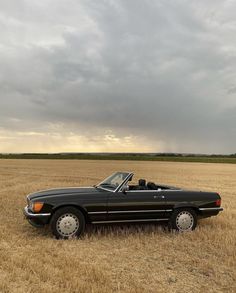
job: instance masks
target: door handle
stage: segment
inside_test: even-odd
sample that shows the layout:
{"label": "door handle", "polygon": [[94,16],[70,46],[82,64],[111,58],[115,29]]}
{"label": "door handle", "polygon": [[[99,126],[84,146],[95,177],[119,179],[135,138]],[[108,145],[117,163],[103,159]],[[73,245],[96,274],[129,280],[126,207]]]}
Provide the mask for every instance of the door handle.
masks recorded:
{"label": "door handle", "polygon": [[163,195],[154,195],[154,199],[165,199],[165,196]]}

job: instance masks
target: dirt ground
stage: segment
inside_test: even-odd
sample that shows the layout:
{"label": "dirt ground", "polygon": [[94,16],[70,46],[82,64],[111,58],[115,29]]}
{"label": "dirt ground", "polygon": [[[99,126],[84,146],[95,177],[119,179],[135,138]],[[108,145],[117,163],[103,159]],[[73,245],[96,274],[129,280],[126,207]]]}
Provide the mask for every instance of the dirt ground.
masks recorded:
{"label": "dirt ground", "polygon": [[[236,165],[222,164],[157,162],[113,161],[14,160],[0,160],[0,292],[22,293],[33,292],[146,292],[236,292]],[[49,228],[37,229],[30,226],[24,218],[22,211],[26,203],[26,195],[32,192],[43,189],[66,186],[87,186],[95,184],[115,171],[128,171],[136,172],[135,178],[145,178],[150,181],[179,186],[191,189],[215,191],[220,193],[224,210],[219,216],[199,221],[198,227],[194,232],[181,234],[171,234],[159,224],[131,225],[88,226],[82,239],[65,241],[53,239]]]}

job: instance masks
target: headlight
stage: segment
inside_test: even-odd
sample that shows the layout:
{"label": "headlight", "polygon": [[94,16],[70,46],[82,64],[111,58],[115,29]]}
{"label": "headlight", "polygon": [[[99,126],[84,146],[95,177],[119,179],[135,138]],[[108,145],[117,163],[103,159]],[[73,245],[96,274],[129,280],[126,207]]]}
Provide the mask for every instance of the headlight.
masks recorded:
{"label": "headlight", "polygon": [[32,211],[38,213],[36,212],[40,212],[44,204],[45,203],[39,202],[33,202],[31,207],[30,207]]}

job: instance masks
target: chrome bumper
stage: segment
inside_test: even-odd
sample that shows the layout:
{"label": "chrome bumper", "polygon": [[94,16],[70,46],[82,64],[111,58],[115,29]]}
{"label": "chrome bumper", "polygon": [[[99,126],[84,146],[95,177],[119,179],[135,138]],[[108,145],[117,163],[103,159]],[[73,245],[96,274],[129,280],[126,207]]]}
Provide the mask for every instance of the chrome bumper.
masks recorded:
{"label": "chrome bumper", "polygon": [[35,214],[31,212],[29,212],[28,207],[27,205],[24,209],[24,211],[23,211],[26,218],[31,218],[44,217],[48,217],[52,214],[50,213],[45,213]]}
{"label": "chrome bumper", "polygon": [[199,208],[200,211],[223,211],[223,208],[221,207],[215,207],[211,208]]}

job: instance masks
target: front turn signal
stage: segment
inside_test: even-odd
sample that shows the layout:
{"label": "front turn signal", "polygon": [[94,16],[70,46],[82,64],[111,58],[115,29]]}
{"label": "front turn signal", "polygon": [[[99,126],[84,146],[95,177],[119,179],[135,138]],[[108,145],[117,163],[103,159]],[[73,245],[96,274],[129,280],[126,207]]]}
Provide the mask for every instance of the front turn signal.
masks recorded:
{"label": "front turn signal", "polygon": [[41,202],[37,202],[33,203],[33,211],[36,212],[40,212],[43,206],[43,203]]}

